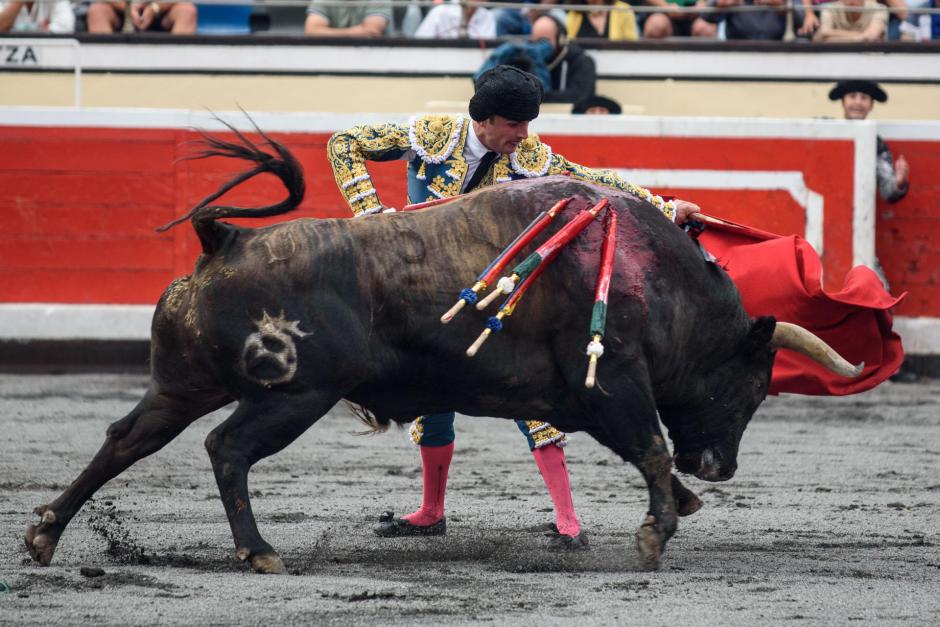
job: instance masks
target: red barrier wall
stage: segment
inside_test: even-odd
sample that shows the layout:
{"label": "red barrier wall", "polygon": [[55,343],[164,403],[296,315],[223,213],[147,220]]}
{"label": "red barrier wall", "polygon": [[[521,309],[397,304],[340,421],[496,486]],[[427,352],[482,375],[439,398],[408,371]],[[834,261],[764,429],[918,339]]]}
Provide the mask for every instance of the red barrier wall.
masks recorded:
{"label": "red barrier wall", "polygon": [[[182,129],[46,128],[19,126],[0,128],[0,275],[3,286],[0,302],[111,303],[153,304],[173,277],[189,272],[200,247],[189,226],[184,224],[162,235],[152,229],[179,216],[244,166],[231,160],[181,161],[199,135]],[[783,171],[801,172],[808,188],[824,196],[823,238],[827,285],[834,288],[852,264],[852,210],[853,142],[845,139],[796,139],[653,137],[596,137],[545,134],[543,139],[571,160],[594,166],[650,170]],[[891,142],[896,152],[903,152],[912,164],[912,192],[902,203],[878,206],[877,252],[895,292],[911,290],[899,313],[910,316],[940,316],[940,288],[937,284],[938,254],[934,234],[940,215],[940,182],[930,181],[930,173],[940,171],[939,142]],[[804,232],[807,211],[785,191],[770,189],[727,190],[660,187],[654,191],[696,199],[708,213],[779,233]],[[330,133],[271,133],[289,146],[305,167],[308,192],[300,211],[293,216],[341,217],[348,215],[326,162],[325,145]],[[384,203],[396,206],[405,204],[404,163],[371,164],[370,168]],[[224,202],[254,207],[281,199],[282,186],[267,177],[244,184]]]}

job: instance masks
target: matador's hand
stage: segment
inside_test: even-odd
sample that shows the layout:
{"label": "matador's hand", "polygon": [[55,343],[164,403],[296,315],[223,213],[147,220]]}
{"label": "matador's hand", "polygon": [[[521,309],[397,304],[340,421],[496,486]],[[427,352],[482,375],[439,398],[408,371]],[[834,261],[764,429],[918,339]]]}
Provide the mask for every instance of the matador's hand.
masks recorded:
{"label": "matador's hand", "polygon": [[700,208],[697,204],[687,201],[676,199],[674,202],[676,215],[675,218],[675,223],[680,226],[684,225],[689,220],[704,220],[700,213]]}

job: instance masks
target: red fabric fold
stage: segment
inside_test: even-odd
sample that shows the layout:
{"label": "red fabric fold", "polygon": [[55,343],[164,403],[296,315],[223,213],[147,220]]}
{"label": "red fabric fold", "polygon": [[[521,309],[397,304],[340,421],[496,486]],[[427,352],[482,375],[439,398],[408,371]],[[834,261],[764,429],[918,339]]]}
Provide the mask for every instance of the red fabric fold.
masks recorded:
{"label": "red fabric fold", "polygon": [[878,276],[869,268],[857,265],[848,274],[839,292],[829,293],[823,289],[821,262],[815,250],[800,236],[781,236],[731,223],[710,222],[699,240],[726,271],[739,289],[745,309],[750,316],[773,315],[777,320],[797,324],[816,334],[851,363],[865,362],[865,368],[859,378],[849,379],[832,373],[808,358],[788,350],[778,351],[773,371],[770,394],[795,393],[811,395],[848,395],[871,389],[895,373],[902,363],[904,355],[900,337],[892,331],[891,309],[906,296],[893,297],[884,288]]}

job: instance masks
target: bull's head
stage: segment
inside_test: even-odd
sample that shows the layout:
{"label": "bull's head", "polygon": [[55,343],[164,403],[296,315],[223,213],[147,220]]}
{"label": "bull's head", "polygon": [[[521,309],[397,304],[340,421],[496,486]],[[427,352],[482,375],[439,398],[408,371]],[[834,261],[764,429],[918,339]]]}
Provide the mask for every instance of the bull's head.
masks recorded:
{"label": "bull's head", "polygon": [[853,377],[861,373],[863,365],[853,366],[815,335],[796,325],[776,322],[772,317],[762,317],[753,322],[745,338],[731,357],[708,372],[696,401],[688,406],[663,408],[661,415],[675,446],[675,463],[678,470],[708,481],[722,481],[730,479],[736,471],[738,447],[747,424],[767,394],[776,348],[786,348],[802,353],[842,376]]}

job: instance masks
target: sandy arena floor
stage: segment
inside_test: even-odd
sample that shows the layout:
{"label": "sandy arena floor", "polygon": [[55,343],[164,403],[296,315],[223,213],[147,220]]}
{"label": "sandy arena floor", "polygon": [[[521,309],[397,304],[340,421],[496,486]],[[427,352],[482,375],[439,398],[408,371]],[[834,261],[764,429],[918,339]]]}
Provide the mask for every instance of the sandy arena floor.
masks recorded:
{"label": "sandy arena floor", "polygon": [[[51,501],[78,474],[102,442],[106,426],[132,409],[147,384],[143,376],[0,376],[0,590],[0,624],[455,624],[483,621],[499,624],[582,624],[758,625],[800,622],[804,624],[937,624],[940,606],[940,381],[904,385],[888,383],[873,392],[849,398],[781,397],[766,401],[743,438],[737,476],[728,483],[707,484],[690,477],[685,481],[707,504],[697,515],[682,519],[658,572],[640,572],[632,537],[644,514],[648,496],[638,472],[585,436],[576,434],[568,450],[576,504],[591,541],[590,551],[561,555],[544,549],[543,529],[552,519],[549,498],[521,436],[510,421],[461,418],[448,496],[448,536],[441,538],[388,540],[374,537],[368,526],[385,508],[404,513],[417,505],[420,492],[419,457],[403,430],[368,438],[355,435],[361,425],[339,407],[283,452],[258,464],[250,477],[254,510],[263,534],[282,554],[290,576],[256,576],[234,560],[231,536],[202,441],[227,411],[201,419],[173,443],[104,487],[70,524],[48,569],[30,563],[21,539],[27,525],[36,522],[33,507]],[[79,570],[87,566],[103,568],[105,575],[88,579]]]}

